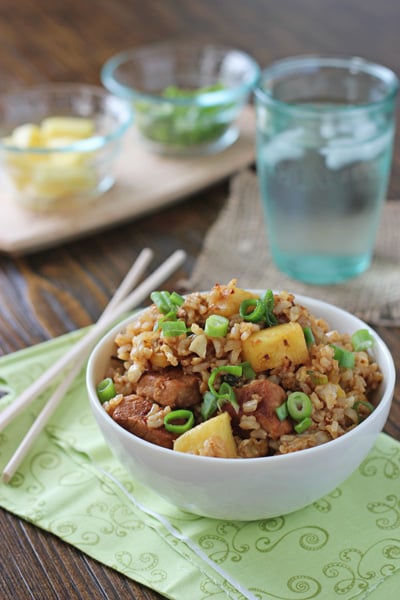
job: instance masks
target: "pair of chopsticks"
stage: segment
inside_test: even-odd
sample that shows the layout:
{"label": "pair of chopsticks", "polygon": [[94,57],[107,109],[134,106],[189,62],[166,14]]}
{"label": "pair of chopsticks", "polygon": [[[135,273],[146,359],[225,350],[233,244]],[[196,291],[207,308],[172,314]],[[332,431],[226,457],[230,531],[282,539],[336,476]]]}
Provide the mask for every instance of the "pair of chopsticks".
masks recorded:
{"label": "pair of chopsticks", "polygon": [[152,250],[146,248],[141,252],[123,280],[99,319],[86,335],[82,338],[64,355],[27,388],[23,393],[0,414],[0,432],[31,403],[35,398],[47,388],[55,377],[60,375],[67,370],[61,382],[40,413],[3,470],[2,479],[6,484],[11,480],[19,466],[52,414],[63,398],[74,380],[82,368],[91,350],[100,337],[110,326],[127,312],[135,308],[182,264],[186,255],[181,249],[176,251],[138,286],[130,292],[137,284],[151,260],[153,256]]}

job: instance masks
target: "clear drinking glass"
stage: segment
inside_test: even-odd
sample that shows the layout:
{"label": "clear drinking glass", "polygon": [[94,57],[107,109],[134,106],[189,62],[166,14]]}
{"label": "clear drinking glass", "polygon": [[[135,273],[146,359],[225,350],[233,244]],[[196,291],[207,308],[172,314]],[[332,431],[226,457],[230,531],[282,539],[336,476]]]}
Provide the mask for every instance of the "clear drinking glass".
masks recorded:
{"label": "clear drinking glass", "polygon": [[344,58],[309,56],[301,56],[281,60],[264,70],[255,93],[257,120],[257,168],[271,254],[278,268],[295,279],[314,284],[333,284],[350,278],[366,270],[370,264],[389,178],[395,127],[395,101],[398,89],[398,78],[389,68],[354,57]]}

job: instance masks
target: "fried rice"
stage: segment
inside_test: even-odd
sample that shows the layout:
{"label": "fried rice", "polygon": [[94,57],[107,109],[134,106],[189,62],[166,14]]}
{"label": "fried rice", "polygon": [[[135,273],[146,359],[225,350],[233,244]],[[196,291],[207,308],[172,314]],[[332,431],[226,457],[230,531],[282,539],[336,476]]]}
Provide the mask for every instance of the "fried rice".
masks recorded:
{"label": "fried rice", "polygon": [[[298,433],[291,415],[286,417],[287,427],[278,427],[279,435],[265,425],[265,419],[260,419],[260,398],[257,392],[244,396],[239,389],[249,383],[239,379],[233,382],[240,401],[240,411],[237,415],[228,402],[218,406],[218,413],[227,410],[236,423],[232,430],[238,458],[252,458],[287,453],[309,448],[335,439],[355,427],[368,415],[374,404],[374,392],[379,386],[383,377],[378,365],[368,350],[354,350],[351,334],[331,330],[330,325],[297,302],[294,295],[286,291],[273,294],[273,314],[277,325],[296,323],[312,332],[312,343],[307,345],[307,358],[300,365],[286,356],[278,366],[253,373],[256,382],[267,380],[281,389],[284,398],[296,391],[306,394],[311,401],[312,411],[308,428]],[[154,303],[140,313],[115,337],[115,349],[107,376],[112,378],[115,388],[115,395],[103,405],[113,419],[124,402],[137,402],[143,380],[150,373],[156,376],[167,373],[182,373],[185,379],[193,375],[198,387],[199,401],[188,406],[195,416],[195,426],[202,422],[201,406],[204,397],[210,390],[210,374],[218,367],[244,364],[244,342],[267,326],[264,321],[250,322],[241,316],[236,305],[230,307],[230,297],[239,290],[236,279],[225,285],[217,285],[208,293],[195,292],[187,295],[177,309],[176,318],[185,323],[186,331],[179,335],[165,336],[159,322],[166,317]],[[120,425],[153,442],[146,434],[150,429],[159,432],[165,430],[165,416],[177,407],[158,400],[146,391],[146,408],[141,404],[141,429],[130,425],[133,421],[127,417]],[[217,337],[205,335],[205,322],[211,314],[224,314],[228,321],[227,335]],[[215,438],[207,440],[193,452],[201,455],[222,457],[226,456],[221,440]],[[354,356],[354,365],[350,368],[341,365],[335,354],[335,347],[340,347]],[[171,447],[178,436],[172,435]],[[278,418],[273,410],[272,420]]]}

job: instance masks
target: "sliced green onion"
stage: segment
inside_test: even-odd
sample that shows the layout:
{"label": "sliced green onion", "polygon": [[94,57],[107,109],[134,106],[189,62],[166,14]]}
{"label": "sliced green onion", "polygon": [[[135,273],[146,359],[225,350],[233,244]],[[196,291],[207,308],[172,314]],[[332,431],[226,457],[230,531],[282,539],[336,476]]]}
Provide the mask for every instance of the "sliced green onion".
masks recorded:
{"label": "sliced green onion", "polygon": [[[185,409],[179,409],[171,412],[165,415],[164,420],[164,425],[167,430],[173,433],[181,434],[187,431],[193,427],[194,423],[194,417],[193,413],[189,410]],[[182,419],[185,423],[175,423],[175,421],[181,421]]]}
{"label": "sliced green onion", "polygon": [[170,294],[169,299],[172,304],[176,306],[180,306],[184,303],[184,299],[181,295],[174,291]]}
{"label": "sliced green onion", "polygon": [[238,413],[239,408],[233,388],[226,382],[222,382],[218,392],[214,389],[214,383],[217,376],[221,373],[226,373],[238,377],[242,376],[243,369],[242,366],[236,365],[226,365],[214,368],[208,380],[209,389],[212,394],[216,397],[218,405],[221,406],[222,401],[226,401],[232,404],[232,405]]}
{"label": "sliced green onion", "polygon": [[162,317],[159,319],[159,323],[167,321],[175,321],[177,320],[177,316],[175,311],[171,310]]}
{"label": "sliced green onion", "polygon": [[228,382],[224,381],[221,384],[219,389],[217,401],[219,408],[221,408],[221,406],[224,402],[228,402],[234,407],[236,412],[239,413],[239,405],[237,401],[235,393],[232,387]]}
{"label": "sliced green onion", "polygon": [[310,370],[311,371],[307,371],[308,376],[309,375],[311,382],[314,386],[323,385],[327,384],[329,382],[328,375],[324,374]]}
{"label": "sliced green onion", "polygon": [[161,322],[160,326],[163,334],[166,337],[177,337],[184,334],[188,333],[188,328],[186,327],[186,323],[182,320],[177,320],[175,321],[167,321]]}
{"label": "sliced green onion", "polygon": [[374,345],[374,338],[371,334],[367,329],[360,329],[353,334],[351,338],[352,344],[355,351],[361,351],[370,348]]}
{"label": "sliced green onion", "polygon": [[221,373],[227,373],[239,377],[243,374],[243,370],[242,366],[237,365],[226,365],[214,368],[208,380],[209,390],[217,397],[219,396],[218,392],[214,388],[214,383],[217,376]]}
{"label": "sliced green onion", "polygon": [[273,312],[274,304],[274,296],[272,290],[268,289],[265,293],[263,300],[266,307],[265,317],[267,326],[273,326],[278,324],[278,320]]}
{"label": "sliced green onion", "polygon": [[[358,401],[354,403],[353,407],[357,414],[359,418],[363,420],[373,412],[375,408],[370,402],[366,401]],[[369,414],[365,414],[365,409],[368,413]],[[364,409],[362,410],[359,409]]]}
{"label": "sliced green onion", "polygon": [[170,312],[173,308],[169,300],[169,293],[161,291],[153,291],[150,295],[151,300],[162,314],[166,314]]}
{"label": "sliced green onion", "polygon": [[162,323],[166,321],[175,321],[177,320],[177,316],[175,312],[174,311],[170,311],[158,320],[155,324],[153,330],[156,331],[160,328]]}
{"label": "sliced green onion", "polygon": [[[264,302],[260,299],[252,298],[251,299],[247,299],[242,302],[239,309],[240,316],[246,321],[256,323],[264,319],[266,307]],[[248,309],[252,309],[250,313]]]}
{"label": "sliced green onion", "polygon": [[287,399],[287,409],[289,414],[293,419],[297,421],[301,421],[311,416],[312,412],[312,403],[308,395],[299,391],[290,393]]}
{"label": "sliced green onion", "polygon": [[207,420],[213,416],[217,410],[218,406],[217,402],[217,398],[215,396],[212,392],[209,391],[204,394],[203,399],[200,410],[201,415],[204,421]]}
{"label": "sliced green onion", "polygon": [[305,337],[306,344],[308,347],[314,344],[315,343],[315,339],[311,328],[310,326],[307,326],[303,328],[304,337]]}
{"label": "sliced green onion", "polygon": [[98,384],[96,388],[97,395],[101,403],[108,401],[115,397],[116,394],[115,387],[113,380],[109,377],[107,377]]}
{"label": "sliced green onion", "polygon": [[179,306],[181,306],[184,302],[184,298],[176,292],[169,293],[168,291],[153,291],[150,295],[151,300],[157,307],[160,312],[165,315],[171,312],[176,313]]}
{"label": "sliced green onion", "polygon": [[308,417],[306,417],[294,426],[295,431],[300,434],[307,430],[312,424],[312,419]]}
{"label": "sliced green onion", "polygon": [[223,316],[219,315],[211,315],[206,319],[204,331],[207,336],[212,337],[224,337],[227,335],[229,324],[229,319]]}
{"label": "sliced green onion", "polygon": [[223,381],[220,385],[218,394],[218,398],[221,398],[226,396],[228,398],[236,398],[232,387],[227,381]]}
{"label": "sliced green onion", "polygon": [[355,364],[355,358],[354,353],[333,344],[330,345],[334,350],[334,359],[338,361],[339,366],[346,368],[353,369]]}
{"label": "sliced green onion", "polygon": [[281,421],[285,420],[288,416],[289,412],[288,414],[287,403],[285,402],[279,406],[275,409],[275,412],[279,420]]}
{"label": "sliced green onion", "polygon": [[248,361],[243,362],[239,365],[242,367],[242,376],[247,380],[251,380],[255,378],[256,374],[254,370]]}

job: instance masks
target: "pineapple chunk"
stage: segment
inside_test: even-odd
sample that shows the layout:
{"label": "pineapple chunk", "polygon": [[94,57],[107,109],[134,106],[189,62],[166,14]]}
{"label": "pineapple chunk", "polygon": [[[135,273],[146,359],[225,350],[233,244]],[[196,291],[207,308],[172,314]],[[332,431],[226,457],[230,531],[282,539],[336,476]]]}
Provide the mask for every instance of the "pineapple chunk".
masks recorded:
{"label": "pineapple chunk", "polygon": [[[68,152],[55,152],[48,155],[49,162],[55,165],[62,166],[66,166],[83,165],[89,158],[89,153],[66,151]],[[57,137],[49,139],[48,138],[46,147],[49,149],[56,149],[65,148],[77,142],[76,138],[70,136],[68,137]]]}
{"label": "pineapple chunk", "polygon": [[15,170],[18,172],[19,168],[27,172],[27,176],[29,176],[31,168],[36,164],[45,162],[48,159],[45,156],[31,152],[28,149],[26,152],[18,153],[10,152],[6,150],[5,153],[5,160],[7,164],[10,168],[12,172]]}
{"label": "pineapple chunk", "polygon": [[57,197],[78,191],[82,191],[90,189],[95,185],[95,176],[93,172],[85,167],[73,166],[57,166],[49,163],[45,163],[36,166],[32,173],[32,183],[37,194],[43,197]]}
{"label": "pineapple chunk", "polygon": [[239,314],[239,309],[242,302],[247,299],[258,298],[259,296],[246,290],[236,287],[236,280],[232,280],[228,285],[220,285],[218,284],[214,286],[209,295],[209,313],[223,316],[228,318],[235,314]]}
{"label": "pineapple chunk", "polygon": [[[236,446],[233,435],[230,420],[230,416],[226,411],[204,422],[189,430],[177,438],[174,443],[174,450],[181,452],[189,453],[199,455],[217,456],[223,458],[237,458]],[[209,453],[210,447],[216,451]]]}
{"label": "pineapple chunk", "polygon": [[[89,164],[93,157],[93,152],[51,152],[51,150],[64,148],[93,135],[95,130],[95,124],[92,119],[79,117],[48,117],[39,124],[26,123],[15,128],[10,137],[3,140],[25,151],[19,153],[5,152],[5,159],[9,168],[8,174],[14,188],[20,192],[22,202],[24,194],[32,207],[36,199],[51,201],[81,192],[85,193],[95,189],[97,182],[97,174],[95,168]],[[34,152],[37,147],[50,152]]]}
{"label": "pineapple chunk", "polygon": [[260,372],[279,367],[284,363],[286,357],[295,365],[301,364],[307,361],[308,357],[308,351],[302,327],[298,323],[290,322],[258,331],[252,334],[245,340],[242,343],[244,359],[250,363],[252,367],[256,372]]}
{"label": "pineapple chunk", "polygon": [[22,191],[29,185],[31,178],[31,171],[29,165],[25,167],[22,163],[20,164],[16,164],[15,161],[10,161],[8,162],[10,169],[9,174],[13,185],[16,190]]}
{"label": "pineapple chunk", "polygon": [[59,117],[55,116],[53,117],[49,117],[43,120],[41,124],[41,130],[42,134],[46,139],[50,139],[66,137],[72,137],[76,139],[83,139],[92,136],[94,133],[94,123],[92,119],[80,117]]}
{"label": "pineapple chunk", "polygon": [[24,149],[38,147],[42,146],[41,131],[38,125],[30,123],[26,123],[19,126],[14,129],[11,135],[11,142],[19,148]]}

